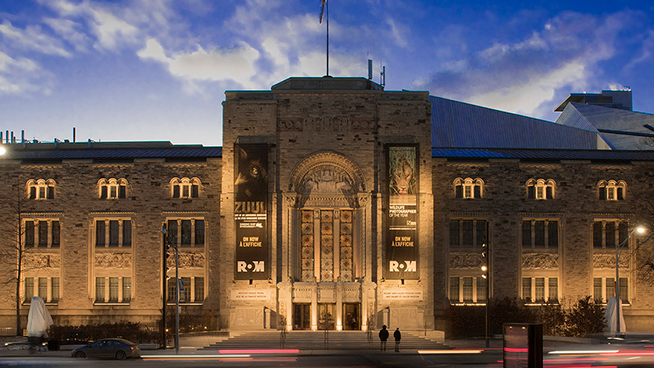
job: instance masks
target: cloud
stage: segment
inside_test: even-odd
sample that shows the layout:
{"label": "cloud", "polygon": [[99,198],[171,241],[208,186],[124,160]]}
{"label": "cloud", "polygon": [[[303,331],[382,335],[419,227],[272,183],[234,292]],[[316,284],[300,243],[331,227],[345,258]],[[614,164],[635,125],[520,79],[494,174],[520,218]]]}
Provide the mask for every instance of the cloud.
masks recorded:
{"label": "cloud", "polygon": [[[36,80],[43,76],[39,66],[33,61],[23,57],[15,59],[0,51],[0,95],[5,94],[18,94],[39,89],[35,83]],[[45,93],[50,89],[44,88]]]}
{"label": "cloud", "polygon": [[406,38],[406,35],[408,32],[407,28],[402,26],[397,25],[392,18],[387,19],[387,23],[390,29],[390,33],[391,37],[395,42],[396,45],[400,47],[405,48],[408,46],[408,42]]}
{"label": "cloud", "polygon": [[86,51],[88,46],[91,42],[89,37],[80,30],[79,30],[82,26],[78,23],[68,19],[46,17],[42,20],[46,24],[67,41],[74,47],[76,51]]}
{"label": "cloud", "polygon": [[[196,51],[190,52],[178,52],[169,57],[165,53],[163,46],[155,39],[148,39],[146,46],[137,53],[140,58],[145,60],[150,59],[164,64],[167,68],[171,75],[190,82],[197,81],[221,81],[232,80],[247,88],[252,86],[251,78],[256,74],[254,63],[259,56],[259,52],[244,42],[238,47],[230,49],[218,49],[207,51],[198,45]],[[197,85],[193,83],[192,88],[187,87],[187,91],[193,91]]]}
{"label": "cloud", "polygon": [[8,21],[5,20],[0,26],[0,34],[11,43],[14,48],[24,50],[34,51],[45,54],[67,57],[71,57],[72,56],[63,46],[61,41],[42,32],[40,26],[29,26],[22,30],[15,27]]}
{"label": "cloud", "polygon": [[[480,51],[466,53],[463,57],[452,60],[427,80],[417,80],[412,88],[427,89],[433,94],[509,111],[532,115],[545,113],[541,104],[553,100],[558,89],[564,88],[583,90],[594,81],[601,72],[599,63],[616,55],[615,44],[620,32],[629,26],[632,16],[631,12],[625,11],[601,18],[589,15],[570,12],[563,13],[547,21],[541,29],[514,43],[498,42]],[[548,106],[550,112],[553,107]]]}

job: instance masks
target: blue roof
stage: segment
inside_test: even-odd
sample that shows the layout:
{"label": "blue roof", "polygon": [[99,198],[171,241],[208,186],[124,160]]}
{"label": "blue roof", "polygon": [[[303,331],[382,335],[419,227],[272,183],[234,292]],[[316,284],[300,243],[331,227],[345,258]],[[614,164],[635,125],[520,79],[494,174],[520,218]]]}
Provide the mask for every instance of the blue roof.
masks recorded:
{"label": "blue roof", "polygon": [[436,147],[501,148],[532,148],[555,149],[597,149],[598,133],[547,121],[501,111],[433,96],[428,98],[432,104],[432,146]]}
{"label": "blue roof", "polygon": [[587,160],[603,162],[611,162],[650,161],[654,161],[654,151],[597,150],[553,149],[508,149],[486,148],[432,148],[432,158],[443,158],[459,160],[474,159],[472,160],[497,158],[504,159],[516,159],[538,161],[581,160]]}
{"label": "blue roof", "polygon": [[[109,161],[114,160],[151,159],[182,160],[198,160],[210,158],[222,158],[222,147],[184,146],[177,146],[171,145],[168,147],[144,146],[139,146],[139,142],[135,142],[132,147],[125,147],[89,148],[53,148],[53,145],[29,144],[24,147],[20,144],[6,145],[7,152],[3,158],[10,160],[41,161],[53,161],[79,159],[85,159]],[[101,147],[102,143],[93,143]]]}

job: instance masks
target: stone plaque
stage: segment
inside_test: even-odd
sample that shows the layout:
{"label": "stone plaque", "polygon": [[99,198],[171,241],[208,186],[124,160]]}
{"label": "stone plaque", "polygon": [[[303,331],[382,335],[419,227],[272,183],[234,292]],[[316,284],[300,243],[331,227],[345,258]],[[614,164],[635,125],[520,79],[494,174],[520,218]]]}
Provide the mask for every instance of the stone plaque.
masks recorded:
{"label": "stone plaque", "polygon": [[382,292],[382,297],[386,300],[423,300],[423,294],[422,290],[400,290],[396,289],[394,290],[386,290]]}
{"label": "stone plaque", "polygon": [[271,290],[251,289],[245,290],[231,290],[231,300],[269,300],[271,297]]}

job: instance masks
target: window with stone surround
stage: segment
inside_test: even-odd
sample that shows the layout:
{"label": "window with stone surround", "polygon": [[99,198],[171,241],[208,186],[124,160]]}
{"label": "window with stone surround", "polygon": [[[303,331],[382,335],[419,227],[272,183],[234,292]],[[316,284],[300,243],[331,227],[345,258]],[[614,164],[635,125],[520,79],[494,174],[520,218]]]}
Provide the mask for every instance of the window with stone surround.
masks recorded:
{"label": "window with stone surround", "polygon": [[596,220],[593,224],[593,248],[614,248],[626,241],[629,235],[628,222],[621,220]]}
{"label": "window with stone surround", "polygon": [[453,183],[454,187],[455,194],[455,198],[472,199],[478,199],[483,197],[484,183],[482,179],[478,178],[474,179],[470,178],[461,179],[463,178],[456,178]]}
{"label": "window with stone surround", "polygon": [[94,236],[94,240],[93,242],[97,248],[128,248],[132,246],[132,236],[133,224],[131,218],[127,217],[111,217],[107,218],[103,218],[95,219],[94,223],[95,231],[93,232]]}
{"label": "window with stone surround", "polygon": [[558,248],[559,242],[559,221],[556,219],[523,219],[521,235],[523,248]]}
{"label": "window with stone surround", "polygon": [[449,228],[450,246],[452,248],[482,248],[483,244],[487,241],[487,223],[486,219],[451,219]]}
{"label": "window with stone surround", "polygon": [[[615,277],[593,277],[593,296],[596,302],[601,303],[606,303],[608,299],[615,296]],[[629,304],[629,278],[620,277],[620,298],[623,304]]]}
{"label": "window with stone surround", "polygon": [[34,296],[40,297],[47,303],[57,303],[60,298],[60,278],[57,276],[54,277],[50,276],[30,276],[32,275],[24,277],[23,283],[23,302],[28,304]]}
{"label": "window with stone surround", "polygon": [[171,246],[192,247],[204,247],[205,243],[205,222],[203,218],[187,217],[183,217],[179,218],[167,218],[167,231],[168,241]]}
{"label": "window with stone surround", "polygon": [[27,195],[28,199],[40,200],[53,199],[55,198],[55,189],[56,183],[54,179],[29,179],[26,185]]}
{"label": "window with stone surround", "polygon": [[545,276],[541,277],[535,276],[537,277],[522,277],[522,287],[521,298],[527,303],[557,303],[559,299],[559,292],[558,277],[547,277]]}
{"label": "window with stone surround", "polygon": [[612,200],[610,201],[624,200],[626,195],[626,182],[621,180],[617,181],[615,180],[602,180],[597,183],[598,193],[598,198],[601,200]]}
{"label": "window with stone surround", "polygon": [[126,304],[130,302],[132,298],[132,278],[128,276],[121,276],[117,274],[116,275],[104,276],[95,276],[95,303],[98,304],[106,303],[111,304],[117,303],[122,304]]}
{"label": "window with stone surround", "polygon": [[47,218],[23,218],[23,232],[22,239],[24,248],[59,248],[61,244],[61,227],[59,219]]}
{"label": "window with stone surround", "polygon": [[183,178],[173,177],[170,182],[171,198],[198,198],[199,196],[200,181],[197,177],[192,178],[184,177]]}
{"label": "window with stone surround", "polygon": [[113,199],[126,198],[127,179],[121,178],[117,179],[115,178],[111,178],[107,179],[103,178],[97,182],[98,188],[98,194],[100,199]]}
{"label": "window with stone surround", "polygon": [[552,179],[544,180],[546,179],[530,179],[526,182],[527,192],[527,198],[532,199],[541,200],[554,199],[555,195],[556,182]]}
{"label": "window with stone surround", "polygon": [[487,290],[486,279],[481,276],[481,274],[465,276],[449,276],[449,288],[448,295],[451,304],[458,305],[462,305],[480,303],[485,303],[487,299]]}
{"label": "window with stone surround", "polygon": [[[180,275],[178,285],[180,286],[179,303],[203,303],[205,296],[205,278],[200,276],[184,276]],[[175,279],[174,276],[167,280],[167,303],[175,303],[175,295],[176,291],[175,286]]]}

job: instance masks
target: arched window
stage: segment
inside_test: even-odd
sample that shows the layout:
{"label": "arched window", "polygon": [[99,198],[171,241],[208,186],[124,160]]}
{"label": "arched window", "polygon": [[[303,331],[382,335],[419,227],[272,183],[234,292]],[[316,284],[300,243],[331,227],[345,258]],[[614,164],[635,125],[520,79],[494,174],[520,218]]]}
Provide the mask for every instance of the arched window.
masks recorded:
{"label": "arched window", "polygon": [[27,195],[29,199],[43,200],[48,199],[55,199],[55,190],[56,182],[52,179],[36,179],[38,180],[32,179],[26,183],[27,191]]}
{"label": "arched window", "polygon": [[527,197],[530,199],[535,199],[539,200],[552,199],[555,197],[555,192],[556,184],[554,180],[550,179],[547,180],[543,179],[529,179],[526,184],[527,188]]}
{"label": "arched window", "polygon": [[179,178],[176,177],[170,180],[171,188],[171,198],[199,198],[199,192],[200,180],[196,177],[188,179],[187,177]]}
{"label": "arched window", "polygon": [[126,198],[126,194],[127,180],[123,178],[116,179],[114,178],[107,179],[103,178],[98,181],[98,188],[99,198],[104,199],[111,199]]}
{"label": "arched window", "polygon": [[474,179],[470,178],[461,179],[463,178],[458,178],[453,181],[455,192],[455,198],[471,199],[483,197],[483,189],[484,183],[482,179],[478,178]]}
{"label": "arched window", "polygon": [[626,193],[626,182],[622,181],[608,180],[602,180],[598,182],[598,198],[601,200],[624,200]]}

